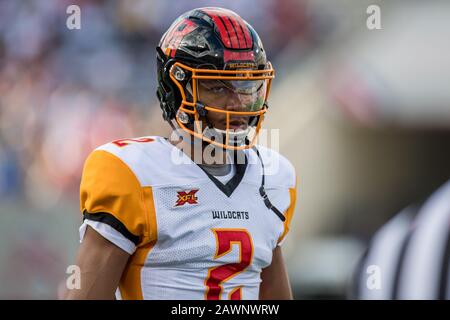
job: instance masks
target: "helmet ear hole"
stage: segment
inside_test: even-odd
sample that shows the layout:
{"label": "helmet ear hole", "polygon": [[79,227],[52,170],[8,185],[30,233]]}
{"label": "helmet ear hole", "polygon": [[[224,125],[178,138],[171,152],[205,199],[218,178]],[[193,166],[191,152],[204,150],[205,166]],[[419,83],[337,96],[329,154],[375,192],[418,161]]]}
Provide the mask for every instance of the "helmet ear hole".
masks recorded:
{"label": "helmet ear hole", "polygon": [[160,102],[160,106],[163,112],[163,117],[167,122],[175,118],[176,112],[181,104],[181,95],[176,86],[170,78],[169,72],[174,60],[172,59],[169,60],[162,52],[161,48],[157,46],[157,57],[158,79],[157,96]]}

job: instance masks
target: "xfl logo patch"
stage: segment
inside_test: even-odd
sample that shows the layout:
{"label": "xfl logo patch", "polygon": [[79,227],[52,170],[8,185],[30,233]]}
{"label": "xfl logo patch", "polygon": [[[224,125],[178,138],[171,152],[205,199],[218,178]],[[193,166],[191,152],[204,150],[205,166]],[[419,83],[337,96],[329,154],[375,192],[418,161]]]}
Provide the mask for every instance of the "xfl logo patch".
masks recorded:
{"label": "xfl logo patch", "polygon": [[178,198],[176,202],[175,207],[179,207],[185,205],[186,203],[191,205],[198,204],[197,200],[199,199],[194,195],[198,192],[199,189],[194,189],[192,190],[187,192],[185,191],[178,191]]}

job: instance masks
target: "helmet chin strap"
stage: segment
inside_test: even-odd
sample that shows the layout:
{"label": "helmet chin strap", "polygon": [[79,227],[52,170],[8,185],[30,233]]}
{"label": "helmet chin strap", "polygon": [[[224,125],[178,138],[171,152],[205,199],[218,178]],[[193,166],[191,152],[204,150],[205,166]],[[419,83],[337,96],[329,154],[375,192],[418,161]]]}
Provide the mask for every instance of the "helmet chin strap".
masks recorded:
{"label": "helmet chin strap", "polygon": [[258,157],[261,164],[262,170],[262,177],[261,184],[259,190],[260,196],[262,197],[263,201],[267,208],[276,214],[280,220],[284,222],[286,219],[282,212],[273,205],[268,197],[268,196],[265,189],[265,172],[264,163],[258,149],[254,146],[252,149],[256,152],[257,156]]}
{"label": "helmet chin strap", "polygon": [[191,145],[194,145],[195,143],[193,140],[193,138],[190,134],[189,136],[189,140],[184,134],[183,136],[183,132],[179,127],[174,124],[174,120],[169,120],[168,122],[173,131],[174,132],[175,132],[178,137],[180,141],[182,141]]}

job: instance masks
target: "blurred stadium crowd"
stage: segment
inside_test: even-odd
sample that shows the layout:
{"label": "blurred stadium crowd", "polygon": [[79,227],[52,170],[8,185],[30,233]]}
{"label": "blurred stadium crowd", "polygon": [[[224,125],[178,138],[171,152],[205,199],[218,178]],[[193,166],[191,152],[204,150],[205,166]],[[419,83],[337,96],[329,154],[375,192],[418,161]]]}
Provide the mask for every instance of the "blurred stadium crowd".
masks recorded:
{"label": "blurred stadium crowd", "polygon": [[[177,16],[193,7],[222,6],[237,12],[258,30],[277,72],[271,96],[271,106],[266,123],[268,127],[280,128],[281,150],[295,165],[299,176],[299,197],[291,234],[286,243],[289,270],[296,298],[346,297],[346,282],[357,259],[373,232],[390,217],[413,202],[429,194],[450,177],[450,89],[450,47],[442,39],[449,39],[448,3],[437,1],[426,8],[418,2],[399,1],[394,4],[387,1],[265,0],[216,1],[112,0],[69,0],[21,1],[5,0],[0,2],[0,284],[0,298],[54,298],[67,266],[73,262],[81,217],[78,211],[78,190],[83,161],[93,148],[114,139],[168,133],[168,126],[163,122],[155,94],[155,47],[163,33]],[[366,7],[373,3],[381,4],[384,29],[372,31],[366,29]],[[81,30],[68,30],[66,9],[71,3],[81,6]]]}
{"label": "blurred stadium crowd", "polygon": [[[94,147],[116,138],[149,134],[149,117],[157,116],[158,108],[155,97],[154,65],[155,46],[175,16],[193,7],[191,3],[183,1],[75,1],[82,9],[82,29],[73,31],[66,29],[66,8],[74,1],[1,1],[0,7],[0,197],[16,197],[39,203],[44,196],[47,203],[58,201],[59,197],[75,198],[81,167],[86,156]],[[293,1],[258,1],[258,7],[252,2],[237,1],[231,8],[243,13],[251,11],[250,17],[259,31],[265,35],[266,45],[273,58],[292,37],[304,34],[304,10],[292,10]],[[197,6],[207,5],[208,1],[198,1]],[[162,122],[154,121],[156,126],[164,126]],[[225,1],[216,1],[215,5],[225,4]]]}

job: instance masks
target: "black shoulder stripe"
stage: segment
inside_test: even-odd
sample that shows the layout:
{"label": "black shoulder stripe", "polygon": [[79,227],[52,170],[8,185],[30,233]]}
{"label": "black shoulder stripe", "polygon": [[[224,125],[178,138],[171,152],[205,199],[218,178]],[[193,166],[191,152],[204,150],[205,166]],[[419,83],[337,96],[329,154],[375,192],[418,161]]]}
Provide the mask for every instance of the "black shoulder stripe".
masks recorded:
{"label": "black shoulder stripe", "polygon": [[140,237],[135,235],[128,230],[123,223],[116,218],[112,215],[108,213],[104,212],[94,213],[94,214],[84,211],[83,214],[84,219],[101,222],[106,224],[110,226],[116,230],[136,245],[139,243]]}

